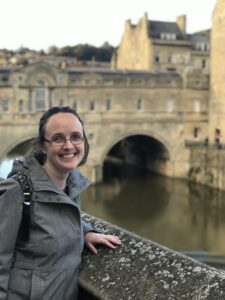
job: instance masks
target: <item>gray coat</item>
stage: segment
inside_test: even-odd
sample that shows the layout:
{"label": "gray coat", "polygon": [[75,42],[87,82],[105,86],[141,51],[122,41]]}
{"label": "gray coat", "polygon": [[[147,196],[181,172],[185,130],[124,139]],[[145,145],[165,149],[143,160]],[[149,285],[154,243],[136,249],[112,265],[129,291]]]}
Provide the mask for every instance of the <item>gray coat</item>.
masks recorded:
{"label": "gray coat", "polygon": [[45,171],[40,165],[34,157],[17,163],[16,171],[24,170],[29,172],[32,182],[34,191],[33,191],[31,211],[31,221],[29,231],[29,241],[25,242],[19,239],[18,234],[21,220],[23,203],[23,194],[19,183],[12,178],[4,180],[0,182],[0,300],[74,300],[77,298],[77,276],[81,260],[81,253],[83,249],[83,233],[93,229],[81,221],[79,194],[89,185],[89,181],[85,178],[76,170],[72,171],[69,177],[68,185],[69,187],[68,192],[69,196],[55,186]]}

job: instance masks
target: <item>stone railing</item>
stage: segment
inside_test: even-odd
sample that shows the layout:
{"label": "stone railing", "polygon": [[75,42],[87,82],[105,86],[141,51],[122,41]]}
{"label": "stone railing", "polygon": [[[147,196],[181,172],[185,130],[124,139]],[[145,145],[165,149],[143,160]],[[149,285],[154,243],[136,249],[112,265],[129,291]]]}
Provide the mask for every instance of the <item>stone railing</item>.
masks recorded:
{"label": "stone railing", "polygon": [[200,300],[204,299],[213,300],[218,300],[225,299],[225,272],[196,261],[186,256],[155,243],[140,237],[132,233],[90,216],[84,214],[84,219],[91,224],[98,230],[103,233],[117,234],[122,240],[124,244],[115,250],[104,248],[99,248],[99,255],[93,255],[87,250],[84,251],[83,260],[79,277],[79,284],[81,288],[81,295],[79,299],[126,300],[179,300],[183,299],[190,300]]}
{"label": "stone railing", "polygon": [[224,151],[225,147],[225,144],[223,143],[209,143],[206,141],[199,141],[189,140],[185,140],[185,146],[191,148],[202,148],[217,149],[221,150],[222,148]]}

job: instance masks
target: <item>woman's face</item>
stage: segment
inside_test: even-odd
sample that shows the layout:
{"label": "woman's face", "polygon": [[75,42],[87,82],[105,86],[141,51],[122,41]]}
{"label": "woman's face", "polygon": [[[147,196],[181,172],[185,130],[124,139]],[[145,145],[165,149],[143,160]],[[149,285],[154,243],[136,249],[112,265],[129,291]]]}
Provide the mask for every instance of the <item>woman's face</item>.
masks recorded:
{"label": "woman's face", "polygon": [[[83,137],[83,129],[82,125],[76,116],[71,113],[57,113],[49,118],[45,126],[45,138],[46,140],[43,147],[43,151],[47,154],[47,158],[44,166],[47,172],[49,169],[52,173],[64,175],[68,174],[71,170],[77,167],[81,161],[84,155],[84,142],[82,141],[77,144],[71,142],[70,138],[75,136],[79,137]],[[57,144],[57,140],[60,137],[66,137],[66,142]]]}

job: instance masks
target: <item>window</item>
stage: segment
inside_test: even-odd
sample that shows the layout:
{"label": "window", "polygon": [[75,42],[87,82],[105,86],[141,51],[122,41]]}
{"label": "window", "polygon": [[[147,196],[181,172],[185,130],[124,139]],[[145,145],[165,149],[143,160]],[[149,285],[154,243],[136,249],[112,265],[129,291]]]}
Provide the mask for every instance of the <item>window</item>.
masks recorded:
{"label": "window", "polygon": [[106,102],[106,109],[107,111],[111,111],[112,109],[112,103],[111,99],[107,99]]}
{"label": "window", "polygon": [[1,102],[2,110],[4,112],[8,112],[9,110],[9,102],[8,98],[3,98]]}
{"label": "window", "polygon": [[196,49],[202,51],[209,51],[209,47],[210,49],[209,44],[210,43],[205,43],[197,42],[196,45]]}
{"label": "window", "polygon": [[142,99],[138,99],[137,102],[137,103],[136,107],[138,111],[141,111],[143,108],[143,100]]}
{"label": "window", "polygon": [[208,51],[209,46],[207,45],[209,44],[205,44],[204,47],[204,51]]}
{"label": "window", "polygon": [[155,61],[156,63],[160,63],[160,53],[158,51],[155,55]]}
{"label": "window", "polygon": [[177,38],[175,33],[161,33],[160,35],[160,39],[165,40],[176,40],[176,38]]}
{"label": "window", "polygon": [[176,40],[176,34],[172,33],[171,35],[170,33],[170,39],[172,40]]}
{"label": "window", "polygon": [[24,100],[20,99],[18,105],[18,110],[19,112],[23,112],[24,110]]}
{"label": "window", "polygon": [[95,110],[95,103],[96,102],[92,101],[90,103],[90,110],[93,111]]}
{"label": "window", "polygon": [[44,111],[45,109],[45,103],[46,91],[45,87],[44,82],[40,81],[39,80],[38,85],[36,88],[35,95],[35,99],[36,107],[37,111]]}
{"label": "window", "polygon": [[59,104],[60,107],[63,107],[64,105],[64,100],[62,99],[60,99]]}
{"label": "window", "polygon": [[167,112],[173,112],[173,100],[168,100],[167,105]]}
{"label": "window", "polygon": [[172,58],[172,53],[169,53],[168,56],[168,62],[169,64],[173,62],[172,60],[173,56]]}
{"label": "window", "polygon": [[29,93],[28,106],[28,111],[32,111],[33,107],[32,98],[32,89],[29,89]]}
{"label": "window", "polygon": [[4,82],[8,82],[9,80],[9,79],[8,75],[3,75],[2,78],[3,83]]}
{"label": "window", "polygon": [[200,101],[196,100],[194,104],[194,112],[200,112]]}
{"label": "window", "polygon": [[112,85],[113,84],[113,80],[112,79],[108,79],[104,82],[108,85]]}
{"label": "window", "polygon": [[206,60],[204,58],[202,61],[202,68],[206,68]]}
{"label": "window", "polygon": [[193,130],[193,134],[194,138],[198,138],[199,132],[199,128],[194,128]]}
{"label": "window", "polygon": [[218,129],[215,129],[215,142],[218,146],[220,144],[221,134],[221,133],[220,129],[216,128]]}

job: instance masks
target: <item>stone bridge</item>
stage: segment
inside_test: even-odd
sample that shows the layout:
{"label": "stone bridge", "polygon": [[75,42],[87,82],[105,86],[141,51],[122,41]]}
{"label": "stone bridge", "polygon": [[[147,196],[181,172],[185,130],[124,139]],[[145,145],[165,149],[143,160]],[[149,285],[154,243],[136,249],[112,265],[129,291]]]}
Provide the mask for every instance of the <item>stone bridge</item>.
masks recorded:
{"label": "stone bridge", "polygon": [[52,106],[59,105],[68,105],[76,108],[84,121],[87,135],[91,148],[88,164],[83,167],[86,174],[93,182],[101,182],[103,175],[103,164],[108,159],[114,160],[124,163],[136,165],[172,177],[179,177],[186,178],[189,168],[189,150],[185,145],[186,140],[203,140],[207,137],[208,111],[208,78],[205,74],[189,71],[184,74],[172,73],[158,73],[86,69],[82,70],[76,69],[60,69],[46,63],[42,62],[11,70],[0,70],[4,76],[4,82],[0,82],[0,138],[1,142],[0,155],[0,161],[16,146],[35,137],[37,133],[38,122],[42,112]]}

